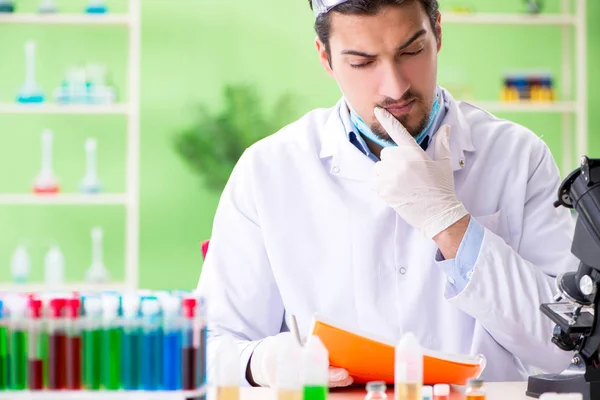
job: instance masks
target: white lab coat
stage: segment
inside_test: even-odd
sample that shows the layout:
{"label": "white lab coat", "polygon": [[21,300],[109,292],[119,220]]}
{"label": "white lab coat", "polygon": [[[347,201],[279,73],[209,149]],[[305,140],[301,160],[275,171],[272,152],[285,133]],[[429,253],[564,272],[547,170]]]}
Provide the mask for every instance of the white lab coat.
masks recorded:
{"label": "white lab coat", "polygon": [[339,114],[343,99],[334,108],[315,110],[275,134],[251,146],[240,159],[224,191],[216,213],[210,246],[198,287],[207,298],[212,327],[209,342],[209,371],[218,351],[219,336],[229,333],[239,340],[242,377],[253,349],[261,339],[287,329],[285,316],[295,314],[301,333],[308,334],[314,313],[336,322],[395,342],[406,331],[414,332],[422,345],[430,349],[459,354],[483,354],[488,362],[482,377],[490,382],[524,380],[531,371],[559,372],[568,366],[572,354],[559,350],[551,341],[554,324],[538,310],[541,303],[553,301],[555,275],[578,268],[578,261],[570,252],[574,225],[568,209],[553,207],[561,177],[546,143],[524,127],[498,118],[470,104],[456,101],[447,93],[451,105],[443,122],[451,125],[451,152],[457,195],[470,213],[486,228],[482,245],[469,285],[460,293],[453,293],[452,285],[435,262],[436,245],[406,223],[373,191],[371,181],[374,163],[348,142]]}

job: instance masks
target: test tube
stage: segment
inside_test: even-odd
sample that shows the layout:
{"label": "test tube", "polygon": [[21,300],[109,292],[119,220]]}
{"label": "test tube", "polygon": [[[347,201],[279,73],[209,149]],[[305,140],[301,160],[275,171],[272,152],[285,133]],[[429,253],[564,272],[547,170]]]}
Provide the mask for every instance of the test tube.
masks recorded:
{"label": "test tube", "polygon": [[66,332],[67,336],[66,341],[67,360],[66,365],[67,373],[66,378],[66,385],[69,390],[80,390],[82,386],[82,364],[81,359],[82,339],[80,321],[79,319],[81,303],[78,298],[67,299],[66,308]]}
{"label": "test tube", "polygon": [[182,300],[183,314],[181,330],[182,346],[181,356],[182,364],[182,386],[183,390],[193,390],[197,387],[196,382],[196,355],[197,343],[194,343],[194,336],[193,327],[197,302],[195,298],[186,298]]}
{"label": "test tube", "polygon": [[198,297],[197,301],[196,322],[195,326],[197,339],[199,342],[197,349],[196,372],[197,370],[196,382],[197,388],[202,388],[206,383],[206,377],[207,369],[206,360],[207,338],[207,310],[204,298]]}
{"label": "test tube", "polygon": [[413,333],[406,333],[402,338],[395,348],[395,400],[420,400],[423,380],[423,356],[421,347]]}
{"label": "test tube", "polygon": [[327,399],[328,389],[328,377],[329,357],[328,352],[324,345],[318,336],[313,335],[308,340],[303,350],[302,361],[302,370],[303,396],[304,400],[323,400]]}
{"label": "test tube", "polygon": [[27,330],[26,317],[28,302],[27,298],[20,296],[14,296],[9,303],[9,354],[10,366],[8,375],[9,377],[9,386],[11,390],[22,390],[26,389],[27,363],[27,353],[26,330]]}
{"label": "test tube", "polygon": [[139,317],[140,299],[136,294],[128,294],[123,296],[122,301],[123,316],[122,321],[123,330],[122,349],[122,381],[123,389],[128,390],[139,390],[141,383],[141,369],[143,353],[141,353],[141,329]]}
{"label": "test tube", "polygon": [[29,305],[29,332],[28,340],[29,344],[28,349],[27,374],[28,390],[42,390],[44,387],[44,370],[45,348],[45,342],[47,338],[44,333],[44,329],[42,315],[42,301],[38,299],[31,299]]}
{"label": "test tube", "polygon": [[0,298],[0,390],[4,390],[8,389],[8,373],[9,369],[8,360],[8,339],[6,311],[7,309],[3,300]]}
{"label": "test tube", "polygon": [[162,364],[163,372],[162,377],[163,389],[169,391],[180,390],[182,386],[181,377],[181,357],[182,353],[180,317],[180,308],[181,302],[179,298],[170,295],[166,295],[161,299],[163,314],[163,349]]}
{"label": "test tube", "polygon": [[106,294],[102,296],[103,314],[102,353],[102,369],[101,371],[102,385],[106,390],[119,390],[121,386],[121,352],[122,330],[119,320],[120,297],[112,294]]}
{"label": "test tube", "polygon": [[144,390],[150,391],[159,390],[162,386],[162,336],[160,318],[161,308],[158,299],[154,298],[146,298],[142,303],[143,326],[142,343],[142,354],[145,360],[142,366],[142,386]]}
{"label": "test tube", "polygon": [[50,301],[50,318],[48,322],[49,347],[48,350],[48,388],[52,390],[60,390],[66,388],[66,326],[64,318],[64,310],[67,299],[61,298],[55,298]]}
{"label": "test tube", "polygon": [[88,390],[100,390],[101,376],[102,344],[102,305],[100,297],[88,296],[83,300],[85,317],[82,325],[83,333],[82,337],[83,355],[83,385]]}

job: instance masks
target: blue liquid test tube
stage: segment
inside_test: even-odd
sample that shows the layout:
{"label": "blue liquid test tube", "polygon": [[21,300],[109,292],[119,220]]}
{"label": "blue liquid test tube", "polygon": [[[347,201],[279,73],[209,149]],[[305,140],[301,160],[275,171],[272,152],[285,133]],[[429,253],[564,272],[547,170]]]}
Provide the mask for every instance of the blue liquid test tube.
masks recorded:
{"label": "blue liquid test tube", "polygon": [[142,376],[142,386],[143,390],[152,391],[160,390],[162,386],[162,331],[160,321],[161,308],[159,301],[155,298],[148,297],[144,299],[141,306],[143,318],[142,347],[141,354],[145,361],[141,364]]}
{"label": "blue liquid test tube", "polygon": [[181,390],[182,386],[181,354],[182,348],[180,318],[180,312],[181,302],[179,298],[171,295],[165,297],[161,300],[163,311],[163,349],[162,378],[163,390],[172,391]]}
{"label": "blue liquid test tube", "polygon": [[138,296],[134,294],[127,294],[122,297],[122,312],[123,316],[122,321],[123,326],[122,349],[122,385],[124,390],[139,390],[141,383],[141,373],[140,369],[142,364],[141,345],[141,322],[139,318],[140,300]]}

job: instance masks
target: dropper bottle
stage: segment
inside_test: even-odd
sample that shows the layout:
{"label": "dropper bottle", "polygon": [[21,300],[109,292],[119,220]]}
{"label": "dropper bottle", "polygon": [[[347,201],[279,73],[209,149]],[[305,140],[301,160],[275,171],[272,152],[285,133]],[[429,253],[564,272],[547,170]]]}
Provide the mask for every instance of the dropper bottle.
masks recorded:
{"label": "dropper bottle", "polygon": [[122,297],[122,305],[123,313],[122,324],[123,328],[122,347],[123,356],[122,361],[122,384],[124,390],[136,390],[140,389],[141,371],[140,373],[141,361],[143,356],[140,352],[141,346],[141,329],[139,316],[140,298],[135,294],[127,294]]}

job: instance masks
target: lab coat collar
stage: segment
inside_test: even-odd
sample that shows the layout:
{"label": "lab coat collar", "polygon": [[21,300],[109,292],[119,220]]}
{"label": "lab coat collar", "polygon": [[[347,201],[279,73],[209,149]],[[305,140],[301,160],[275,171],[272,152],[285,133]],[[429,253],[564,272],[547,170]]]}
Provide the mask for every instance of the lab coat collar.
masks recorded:
{"label": "lab coat collar", "polygon": [[[326,121],[322,131],[322,145],[320,153],[320,159],[331,158],[330,173],[344,178],[362,181],[368,181],[372,178],[374,162],[364,155],[348,140],[340,114],[340,108],[346,106],[343,97],[332,110]],[[443,90],[449,106],[443,123],[451,126],[450,145],[453,172],[465,167],[465,152],[471,152],[475,151],[472,140],[470,127],[458,104],[447,91]],[[427,153],[432,156],[433,146],[429,146]]]}

